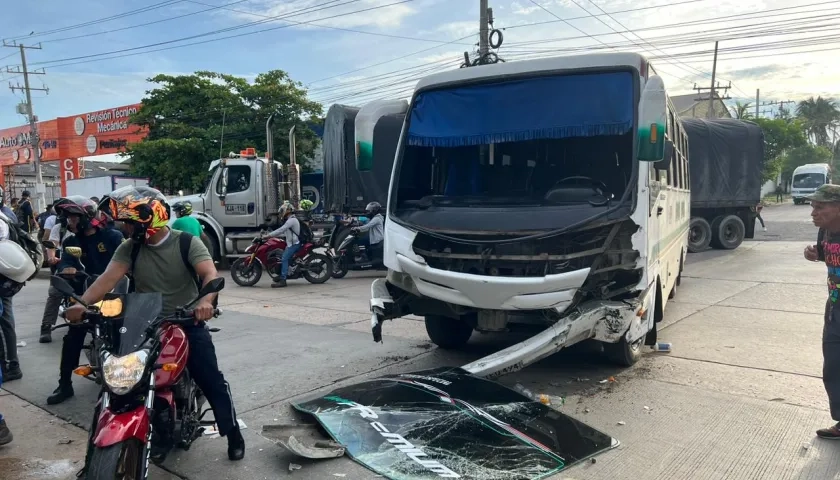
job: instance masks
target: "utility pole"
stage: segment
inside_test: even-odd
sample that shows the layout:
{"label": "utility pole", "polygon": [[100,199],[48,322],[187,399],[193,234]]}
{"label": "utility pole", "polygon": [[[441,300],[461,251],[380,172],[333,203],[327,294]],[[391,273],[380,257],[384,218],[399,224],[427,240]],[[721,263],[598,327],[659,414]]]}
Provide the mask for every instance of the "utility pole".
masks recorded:
{"label": "utility pole", "polygon": [[46,208],[45,195],[45,186],[43,180],[41,164],[41,159],[40,142],[37,129],[37,121],[34,113],[31,95],[31,90],[48,92],[49,88],[31,88],[29,80],[29,75],[36,74],[42,75],[46,73],[42,68],[37,71],[28,71],[26,61],[25,49],[42,49],[41,45],[33,46],[25,46],[22,44],[9,44],[4,42],[4,47],[19,48],[21,59],[21,66],[14,69],[6,67],[7,73],[19,74],[23,76],[24,82],[23,86],[10,84],[10,88],[13,92],[17,90],[25,91],[26,101],[26,113],[30,127],[30,144],[33,157],[36,177],[36,206],[38,212],[42,212]]}
{"label": "utility pole", "polygon": [[709,108],[707,116],[711,119],[715,118],[714,108],[715,90],[716,65],[717,61],[718,47],[718,41],[715,42],[714,55],[713,66],[711,76],[711,83],[709,101]]}
{"label": "utility pole", "polygon": [[759,93],[759,89],[756,89],[755,111],[755,118],[758,119],[759,117],[759,97],[760,99]]}
{"label": "utility pole", "polygon": [[489,51],[489,34],[488,27],[489,23],[488,18],[488,0],[480,0],[479,15],[480,27],[479,50],[479,59],[483,58]]}

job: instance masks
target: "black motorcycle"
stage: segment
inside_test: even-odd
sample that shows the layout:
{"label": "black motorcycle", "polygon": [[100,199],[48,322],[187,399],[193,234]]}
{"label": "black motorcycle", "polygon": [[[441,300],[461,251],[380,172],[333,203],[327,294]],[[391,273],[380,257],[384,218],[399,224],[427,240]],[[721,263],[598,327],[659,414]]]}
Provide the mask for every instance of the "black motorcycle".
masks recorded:
{"label": "black motorcycle", "polygon": [[386,270],[381,258],[374,258],[369,247],[360,242],[361,235],[357,233],[355,229],[352,228],[339,233],[341,240],[337,247],[328,250],[333,264],[333,268],[332,277],[338,279],[343,278],[351,270],[355,271],[374,270]]}

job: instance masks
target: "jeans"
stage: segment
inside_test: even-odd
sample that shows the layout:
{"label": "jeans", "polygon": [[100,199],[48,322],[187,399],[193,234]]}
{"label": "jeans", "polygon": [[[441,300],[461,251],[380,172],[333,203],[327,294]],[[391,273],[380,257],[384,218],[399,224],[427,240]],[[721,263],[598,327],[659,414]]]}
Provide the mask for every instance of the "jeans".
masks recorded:
{"label": "jeans", "polygon": [[210,332],[201,324],[184,328],[189,344],[189,357],[187,361],[187,368],[191,376],[204,395],[211,407],[221,436],[224,436],[237,427],[236,414],[229,385],[219,369],[214,344]]}
{"label": "jeans", "polygon": [[762,227],[762,228],[766,228],[765,225],[763,218],[762,219],[761,214],[757,214],[757,219],[760,223]]}
{"label": "jeans", "polygon": [[840,308],[831,308],[835,305],[829,300],[826,303],[824,319],[824,326],[822,340],[822,348],[824,360],[823,371],[823,382],[829,401],[831,415],[834,420],[840,422]]}
{"label": "jeans", "polygon": [[286,280],[289,268],[289,264],[292,258],[297,252],[301,246],[299,243],[292,245],[288,246],[284,251],[282,256],[281,271],[281,277]]}
{"label": "jeans", "polygon": [[61,353],[60,368],[59,385],[63,387],[70,387],[72,383],[73,370],[79,366],[79,361],[89,329],[82,327],[68,327],[63,340]]}
{"label": "jeans", "polygon": [[17,347],[17,342],[15,328],[15,321],[13,313],[12,297],[2,297],[2,314],[0,314],[0,362],[4,370],[10,366],[18,364]]}

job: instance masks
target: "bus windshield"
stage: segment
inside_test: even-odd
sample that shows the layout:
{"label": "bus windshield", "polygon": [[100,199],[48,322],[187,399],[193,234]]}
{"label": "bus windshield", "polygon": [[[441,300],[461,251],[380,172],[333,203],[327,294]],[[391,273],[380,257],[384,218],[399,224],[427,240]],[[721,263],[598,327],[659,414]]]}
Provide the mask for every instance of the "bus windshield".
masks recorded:
{"label": "bus windshield", "polygon": [[824,173],[811,172],[813,173],[802,173],[794,175],[793,180],[793,188],[816,188],[826,183],[826,177]]}
{"label": "bus windshield", "polygon": [[460,86],[418,93],[409,112],[407,135],[398,156],[391,204],[396,210],[437,207],[562,206],[604,206],[623,195],[633,172],[633,152],[635,101],[633,75],[630,71],[548,76],[485,84]]}

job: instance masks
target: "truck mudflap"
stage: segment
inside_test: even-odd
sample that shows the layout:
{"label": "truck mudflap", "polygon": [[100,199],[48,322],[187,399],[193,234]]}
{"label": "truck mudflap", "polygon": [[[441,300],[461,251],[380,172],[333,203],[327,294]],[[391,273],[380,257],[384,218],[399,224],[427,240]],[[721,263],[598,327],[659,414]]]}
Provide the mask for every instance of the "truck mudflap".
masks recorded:
{"label": "truck mudflap", "polygon": [[[629,343],[637,341],[653,328],[654,314],[650,304],[655,297],[652,293],[654,289],[649,287],[636,301],[593,301],[582,304],[568,315],[562,318],[542,332],[519,343],[470,363],[461,367],[474,375],[491,379],[520,370],[531,364],[557,352],[566,347],[590,338],[607,343],[618,343],[624,336]],[[385,279],[376,279],[371,286],[371,325],[374,341],[382,342],[382,322],[402,315],[387,288]]]}

